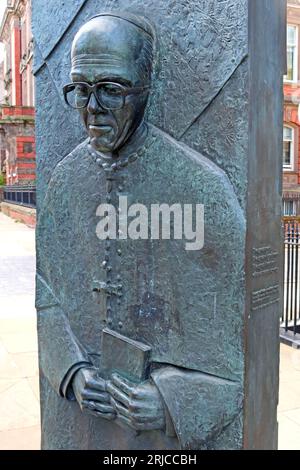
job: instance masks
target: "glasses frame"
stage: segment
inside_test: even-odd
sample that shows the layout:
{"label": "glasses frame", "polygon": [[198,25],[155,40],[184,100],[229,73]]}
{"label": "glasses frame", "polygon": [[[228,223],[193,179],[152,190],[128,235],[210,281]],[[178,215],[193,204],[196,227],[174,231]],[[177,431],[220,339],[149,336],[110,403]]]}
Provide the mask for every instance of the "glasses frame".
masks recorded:
{"label": "glasses frame", "polygon": [[[92,85],[86,82],[74,82],[67,84],[63,87],[64,99],[67,105],[74,109],[83,109],[88,107],[92,93],[99,106],[106,110],[118,110],[123,108],[125,104],[125,100],[126,96],[133,94],[139,94],[146,90],[150,88],[150,86],[136,87],[131,87],[129,88],[119,83],[108,81],[101,81]],[[108,107],[103,104],[98,96],[96,92],[99,85],[113,85],[119,87],[121,91],[121,95],[123,99],[122,102],[122,106],[115,108]],[[88,91],[87,101],[84,106],[76,107],[71,105],[68,101],[67,96],[69,92],[74,90],[77,85],[83,85],[87,87]]]}

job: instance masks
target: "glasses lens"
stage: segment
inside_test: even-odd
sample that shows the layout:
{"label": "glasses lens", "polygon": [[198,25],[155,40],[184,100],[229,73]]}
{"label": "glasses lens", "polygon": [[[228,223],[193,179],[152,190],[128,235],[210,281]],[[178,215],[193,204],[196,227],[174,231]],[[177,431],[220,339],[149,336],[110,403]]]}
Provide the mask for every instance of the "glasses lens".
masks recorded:
{"label": "glasses lens", "polygon": [[69,87],[66,94],[68,104],[73,108],[77,109],[84,108],[87,104],[89,95],[89,91],[87,86],[83,83],[84,84],[75,84]]}
{"label": "glasses lens", "polygon": [[97,95],[100,102],[106,109],[112,109],[114,110],[122,108],[124,104],[123,87],[116,84],[100,84],[97,88]]}

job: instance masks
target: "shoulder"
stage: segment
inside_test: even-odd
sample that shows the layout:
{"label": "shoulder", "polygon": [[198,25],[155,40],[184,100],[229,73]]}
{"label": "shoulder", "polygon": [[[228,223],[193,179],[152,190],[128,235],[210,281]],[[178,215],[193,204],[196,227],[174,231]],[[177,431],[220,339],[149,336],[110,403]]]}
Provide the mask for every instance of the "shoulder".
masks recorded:
{"label": "shoulder", "polygon": [[86,157],[88,153],[88,139],[87,139],[81,143],[75,148],[59,162],[53,172],[53,174],[52,178],[53,178],[67,168],[71,170],[72,168],[76,169],[77,165],[88,160]]}
{"label": "shoulder", "polygon": [[91,162],[91,159],[87,158],[88,150],[88,139],[87,139],[76,147],[57,164],[53,170],[51,177],[48,183],[45,198],[42,204],[42,208],[49,208],[55,205],[59,201],[61,205],[66,198],[67,193],[71,191],[73,186],[77,184],[79,179],[85,179],[89,171],[88,168]]}
{"label": "shoulder", "polygon": [[58,163],[54,169],[50,180],[48,186],[48,191],[55,186],[64,182],[64,186],[75,174],[77,175],[81,174],[89,164],[91,159],[88,158],[88,139],[87,139],[75,148]]}
{"label": "shoulder", "polygon": [[192,170],[197,173],[202,174],[202,176],[209,175],[210,178],[214,178],[223,184],[231,186],[227,177],[223,170],[210,160],[198,152],[188,146],[182,142],[178,141],[161,130],[152,125],[148,125],[156,142],[158,146],[163,146],[165,151],[163,158],[167,160],[169,164],[177,164],[184,174]]}
{"label": "shoulder", "polygon": [[[164,172],[170,174],[173,181],[178,181],[180,186],[184,186],[191,192],[200,190],[203,196],[215,200],[224,200],[224,197],[233,204],[240,207],[233,187],[225,172],[213,162],[198,152],[179,141],[152,125],[148,125],[156,144],[157,150],[154,157],[157,159],[157,166],[162,168]],[[184,180],[186,184],[183,185]]]}

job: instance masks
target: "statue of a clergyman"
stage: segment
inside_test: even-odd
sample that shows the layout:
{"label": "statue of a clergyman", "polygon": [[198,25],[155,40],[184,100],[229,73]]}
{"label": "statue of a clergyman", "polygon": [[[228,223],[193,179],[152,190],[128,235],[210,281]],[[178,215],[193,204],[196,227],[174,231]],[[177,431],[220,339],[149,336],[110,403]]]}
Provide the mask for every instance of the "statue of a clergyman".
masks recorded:
{"label": "statue of a clergyman", "polygon": [[[153,62],[156,41],[153,27],[142,17],[117,12],[99,14],[83,25],[75,37],[72,48],[71,83],[64,87],[64,95],[68,104],[80,113],[89,137],[58,164],[54,171],[39,216],[38,239],[37,305],[41,367],[42,429],[43,449],[188,449],[236,447],[236,439],[243,402],[240,385],[243,378],[242,346],[240,342],[243,312],[240,286],[243,278],[243,267],[239,263],[243,249],[244,231],[243,215],[232,187],[225,174],[209,160],[145,121],[144,116],[151,87]],[[205,243],[202,250],[185,250],[185,240],[133,239],[123,237],[99,239],[96,232],[98,221],[97,208],[101,202],[118,206],[119,196],[127,196],[128,205],[139,203],[149,208],[151,204],[203,204],[205,212]]]}

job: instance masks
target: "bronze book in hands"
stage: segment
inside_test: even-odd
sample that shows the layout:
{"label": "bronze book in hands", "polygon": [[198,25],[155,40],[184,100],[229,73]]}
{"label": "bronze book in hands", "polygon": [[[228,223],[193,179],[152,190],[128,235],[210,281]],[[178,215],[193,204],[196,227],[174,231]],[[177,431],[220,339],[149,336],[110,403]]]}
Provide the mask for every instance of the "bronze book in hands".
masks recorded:
{"label": "bronze book in hands", "polygon": [[149,376],[151,351],[151,347],[140,342],[131,339],[105,327],[102,333],[101,364],[101,376],[106,379],[109,379],[113,373],[117,373],[130,380],[138,383],[146,380]]}

